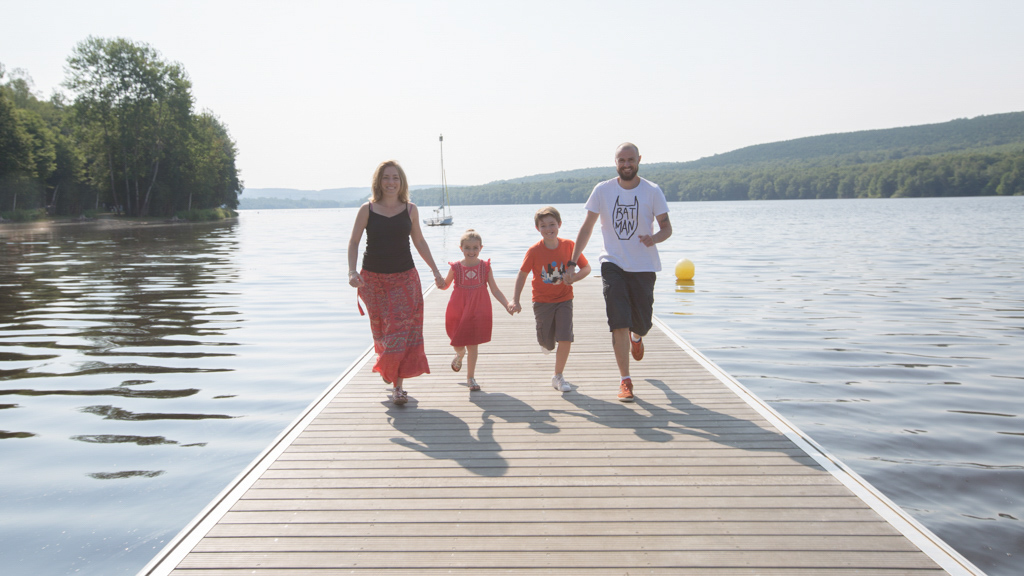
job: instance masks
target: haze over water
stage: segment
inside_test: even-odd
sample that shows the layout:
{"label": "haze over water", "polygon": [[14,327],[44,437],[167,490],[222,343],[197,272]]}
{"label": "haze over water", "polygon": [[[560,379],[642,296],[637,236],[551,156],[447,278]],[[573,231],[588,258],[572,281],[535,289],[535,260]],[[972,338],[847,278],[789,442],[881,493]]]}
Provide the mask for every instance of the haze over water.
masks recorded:
{"label": "haze over water", "polygon": [[[0,229],[0,452],[6,472],[0,480],[0,557],[9,574],[134,574],[370,344],[369,329],[345,280],[345,250],[355,209],[336,210],[243,212],[236,223],[112,230],[86,226]],[[891,200],[798,201],[670,204],[675,235],[660,247],[665,267],[657,282],[656,313],[685,338],[990,575],[1017,574],[1024,545],[1024,405],[1019,391],[1024,380],[1024,253],[1024,197]],[[469,226],[480,231],[497,276],[514,276],[526,248],[539,238],[531,223],[535,206],[455,206],[455,227],[423,229],[439,265],[459,258],[458,237]],[[584,206],[562,205],[562,237],[575,238]],[[677,284],[671,270],[682,256],[696,262],[694,282]],[[600,239],[595,235],[587,256],[596,257]]]}

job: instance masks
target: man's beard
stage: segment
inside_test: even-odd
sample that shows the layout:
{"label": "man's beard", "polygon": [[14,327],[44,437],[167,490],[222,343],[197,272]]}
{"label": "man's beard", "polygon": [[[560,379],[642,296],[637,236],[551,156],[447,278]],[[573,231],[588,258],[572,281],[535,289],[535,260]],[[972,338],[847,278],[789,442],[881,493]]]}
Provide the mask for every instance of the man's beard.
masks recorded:
{"label": "man's beard", "polygon": [[639,166],[632,170],[632,174],[628,177],[624,174],[624,170],[629,170],[629,168],[621,168],[617,169],[618,176],[624,181],[628,182],[631,181],[638,176]]}

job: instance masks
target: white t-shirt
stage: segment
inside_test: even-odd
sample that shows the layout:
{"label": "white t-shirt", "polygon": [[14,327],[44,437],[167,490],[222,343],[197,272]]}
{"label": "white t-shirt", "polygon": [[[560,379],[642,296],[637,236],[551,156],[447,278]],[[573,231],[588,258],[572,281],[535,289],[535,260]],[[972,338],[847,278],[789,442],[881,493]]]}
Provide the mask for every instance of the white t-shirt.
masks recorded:
{"label": "white t-shirt", "polygon": [[634,189],[628,190],[622,188],[616,179],[605,181],[596,185],[585,206],[588,211],[599,214],[604,243],[604,248],[599,257],[601,263],[610,262],[629,272],[656,272],[661,270],[661,260],[656,246],[647,247],[639,239],[639,235],[653,235],[656,216],[668,213],[668,208],[664,193],[657,185],[640,177],[640,183]]}

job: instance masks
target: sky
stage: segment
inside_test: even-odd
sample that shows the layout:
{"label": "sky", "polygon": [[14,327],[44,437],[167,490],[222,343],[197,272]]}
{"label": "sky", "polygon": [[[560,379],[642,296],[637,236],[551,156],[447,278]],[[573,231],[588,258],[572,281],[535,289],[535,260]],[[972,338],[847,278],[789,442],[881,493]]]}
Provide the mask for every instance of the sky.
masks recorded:
{"label": "sky", "polygon": [[1024,110],[1023,2],[1018,0],[648,1],[533,1],[221,1],[0,0],[0,64],[29,72],[39,96],[47,99],[65,78],[65,64],[75,45],[90,36],[127,38],[154,47],[165,61],[180,62],[192,80],[196,111],[210,110],[226,124],[238,147],[238,165],[247,188],[292,188],[306,190],[368,186],[375,166],[385,159],[399,160],[413,185],[437,184],[442,180],[438,136],[444,134],[444,166],[449,185],[470,185],[570,169],[611,166],[616,145],[629,140],[639,146],[643,162],[684,162],[757,144],[824,134],[924,124]]}

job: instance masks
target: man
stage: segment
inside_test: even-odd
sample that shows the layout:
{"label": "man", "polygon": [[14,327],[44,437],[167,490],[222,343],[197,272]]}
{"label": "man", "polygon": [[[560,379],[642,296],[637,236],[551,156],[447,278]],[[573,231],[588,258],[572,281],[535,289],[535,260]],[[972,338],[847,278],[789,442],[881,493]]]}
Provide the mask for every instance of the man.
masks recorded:
{"label": "man", "polygon": [[[618,178],[599,183],[594,189],[586,204],[587,216],[579,231],[571,261],[566,263],[568,282],[572,283],[577,259],[586,247],[596,222],[600,216],[604,248],[599,257],[609,327],[612,334],[613,349],[620,374],[620,389],[618,400],[631,403],[634,398],[629,368],[629,355],[639,362],[644,356],[643,336],[652,328],[654,286],[657,272],[662,268],[656,244],[667,240],[672,233],[665,196],[659,186],[637,176],[641,157],[636,146],[628,142],[620,145],[614,154]],[[652,226],[656,220],[659,228],[655,234]]]}

